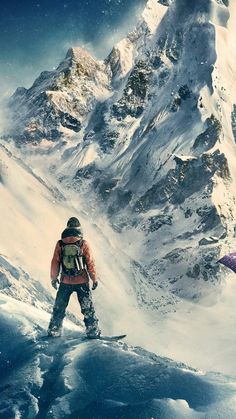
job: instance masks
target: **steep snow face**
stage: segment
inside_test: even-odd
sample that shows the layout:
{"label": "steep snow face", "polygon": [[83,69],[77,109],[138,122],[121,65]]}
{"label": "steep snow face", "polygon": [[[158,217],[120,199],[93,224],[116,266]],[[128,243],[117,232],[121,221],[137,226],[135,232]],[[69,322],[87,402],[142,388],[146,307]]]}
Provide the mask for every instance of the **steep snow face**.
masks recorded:
{"label": "steep snow face", "polygon": [[[0,150],[0,198],[1,216],[0,220],[1,238],[2,243],[1,248],[1,252],[2,256],[10,259],[14,258],[13,264],[21,268],[29,273],[31,277],[38,280],[42,283],[48,282],[49,273],[48,271],[54,243],[52,245],[52,234],[58,236],[61,230],[61,220],[66,220],[71,211],[67,206],[66,201],[62,193],[54,186],[50,185],[49,179],[45,182],[41,177],[33,173],[32,169],[10,151],[1,145]],[[34,251],[32,256],[32,246]]]}
{"label": "steep snow face", "polygon": [[[227,40],[232,35],[229,21],[229,10],[223,2],[201,1],[173,1],[168,7],[155,2],[148,2],[142,23],[118,47],[125,46],[132,41],[132,54],[127,58],[128,69],[132,60],[134,65],[118,83],[116,77],[116,93],[93,114],[85,131],[85,137],[99,144],[101,151],[88,166],[80,166],[75,179],[95,178],[93,185],[107,208],[110,219],[114,226],[125,235],[128,229],[143,232],[143,238],[134,257],[142,266],[149,281],[182,297],[199,300],[206,293],[211,293],[217,290],[216,284],[221,278],[217,261],[219,254],[234,245],[235,195],[234,155],[235,151],[233,132],[235,111],[233,93],[234,76],[232,72],[235,67],[229,52],[224,60]],[[154,6],[159,16],[157,27],[147,26],[149,11]]]}
{"label": "steep snow face", "polygon": [[164,2],[162,5],[162,1],[158,2],[155,0],[148,0],[147,3],[146,7],[143,13],[139,24],[138,27],[146,25],[148,30],[149,30],[150,34],[154,34],[163,17],[167,10],[165,6],[167,6],[169,2]]}
{"label": "steep snow face", "polygon": [[112,83],[116,88],[119,81],[123,80],[126,75],[131,71],[135,63],[138,52],[149,40],[155,32],[163,17],[167,11],[167,8],[155,0],[149,0],[145,9],[141,16],[136,28],[125,38],[120,41],[112,50],[106,61],[107,65],[110,66],[112,74]]}
{"label": "steep snow face", "polygon": [[9,132],[16,138],[18,142],[38,142],[44,138],[54,141],[60,139],[62,135],[70,137],[74,133],[80,131],[84,120],[97,102],[102,101],[110,95],[109,84],[109,75],[103,63],[94,59],[89,53],[81,48],[70,48],[64,61],[60,64],[56,70],[50,72],[46,71],[41,74],[30,89],[18,88],[10,101],[9,105],[14,115],[11,122]]}

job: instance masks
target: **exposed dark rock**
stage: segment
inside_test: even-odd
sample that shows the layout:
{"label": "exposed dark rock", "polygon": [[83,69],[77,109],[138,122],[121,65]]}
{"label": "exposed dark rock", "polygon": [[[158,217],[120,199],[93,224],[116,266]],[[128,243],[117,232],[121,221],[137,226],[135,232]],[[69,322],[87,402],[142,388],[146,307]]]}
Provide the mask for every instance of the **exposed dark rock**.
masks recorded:
{"label": "exposed dark rock", "polygon": [[96,178],[99,179],[101,175],[101,170],[97,169],[96,165],[93,163],[77,170],[75,177],[75,179],[96,179]]}
{"label": "exposed dark rock", "polygon": [[[192,284],[197,280],[200,281],[208,281],[215,285],[216,281],[220,279],[220,266],[216,262],[219,258],[219,247],[215,247],[207,250],[202,248],[199,249],[195,248],[190,248],[186,249],[183,255],[185,260],[193,261],[193,263],[188,266],[186,273],[186,277],[193,279]],[[185,297],[184,289],[182,284],[178,287],[178,281],[176,281],[177,286],[173,286],[175,287],[170,290],[175,294],[181,297]],[[197,292],[196,295],[196,299],[198,300],[202,298],[202,295]],[[174,275],[168,283],[173,283]],[[191,299],[195,299],[194,295],[191,295]],[[189,298],[189,288],[188,290],[188,294],[187,298]],[[195,254],[195,259],[193,258]]]}
{"label": "exposed dark rock", "polygon": [[102,139],[100,142],[100,146],[102,151],[105,153],[109,153],[112,151],[116,144],[117,140],[119,137],[119,133],[115,131],[104,131],[101,137]]}
{"label": "exposed dark rock", "polygon": [[198,278],[200,274],[200,268],[199,264],[195,264],[193,267],[188,269],[186,273],[187,276],[193,278]]}
{"label": "exposed dark rock", "polygon": [[116,103],[112,107],[112,115],[118,118],[124,118],[128,115],[137,118],[141,115],[144,109],[144,106],[147,93],[148,83],[152,72],[151,68],[147,62],[141,59],[136,65],[130,75],[126,86],[124,90],[122,98]]}
{"label": "exposed dark rock", "polygon": [[206,126],[207,126],[206,130],[197,137],[193,145],[193,150],[201,152],[207,151],[208,150],[215,146],[216,142],[219,141],[221,132],[222,131],[222,127],[220,123],[214,116],[215,115],[211,115],[211,117],[206,119]]}
{"label": "exposed dark rock", "polygon": [[214,237],[210,237],[208,238],[204,238],[199,241],[199,244],[200,246],[213,244],[218,242],[219,240],[218,238]]}
{"label": "exposed dark rock", "polygon": [[181,99],[185,100],[191,97],[191,92],[188,86],[189,85],[184,85],[180,87],[178,92]]}
{"label": "exposed dark rock", "polygon": [[185,250],[180,248],[177,248],[173,250],[172,251],[165,255],[163,259],[170,261],[172,263],[177,263],[181,262],[184,258]]}
{"label": "exposed dark rock", "polygon": [[190,208],[186,210],[185,213],[185,218],[190,218],[191,217],[193,213],[192,208],[191,210]]}
{"label": "exposed dark rock", "polygon": [[217,280],[219,272],[220,272],[220,264],[216,263],[219,258],[219,248],[215,248],[210,251],[209,249],[207,253],[206,252],[205,248],[204,250],[204,254],[202,255],[201,264],[201,273],[205,281],[209,281],[214,282]]}
{"label": "exposed dark rock", "polygon": [[146,230],[149,232],[153,232],[158,230],[164,225],[172,225],[172,223],[173,217],[169,215],[166,215],[162,214],[164,215],[160,215],[149,217],[142,229]]}
{"label": "exposed dark rock", "polygon": [[93,131],[88,131],[90,132],[86,132],[83,138],[83,141],[87,142],[91,142],[89,141],[93,140],[94,136],[95,136],[95,132]]}
{"label": "exposed dark rock", "polygon": [[151,63],[152,63],[153,68],[156,70],[158,69],[164,64],[162,60],[159,55],[155,55],[152,59]]}
{"label": "exposed dark rock", "polygon": [[169,69],[167,68],[162,68],[164,69],[160,72],[159,77],[159,81],[158,79],[159,86],[160,88],[164,86],[168,80],[170,76],[170,74],[171,74]]}
{"label": "exposed dark rock", "polygon": [[225,231],[221,234],[219,238],[220,240],[224,240],[227,236],[227,229],[225,229]]}
{"label": "exposed dark rock", "polygon": [[233,110],[231,114],[231,119],[232,129],[234,137],[235,143],[236,141],[236,105],[233,105]]}
{"label": "exposed dark rock", "polygon": [[68,113],[59,112],[59,120],[63,127],[65,127],[74,131],[75,132],[79,132],[81,129],[81,125],[80,121],[79,121],[74,117]]}
{"label": "exposed dark rock", "polygon": [[201,207],[196,210],[197,214],[201,217],[201,231],[205,232],[212,229],[220,224],[221,224],[221,219],[217,211],[216,207],[212,206],[211,207],[205,206],[203,207]]}
{"label": "exposed dark rock", "polygon": [[4,184],[4,170],[5,168],[1,160],[0,161],[0,183],[3,184]]}
{"label": "exposed dark rock", "polygon": [[184,85],[179,88],[178,93],[175,94],[174,97],[170,110],[173,112],[179,111],[178,110],[182,102],[192,97],[192,92],[189,88],[188,85]]}
{"label": "exposed dark rock", "polygon": [[179,95],[175,95],[175,96],[171,105],[170,110],[173,112],[177,112],[180,106],[182,101]]}
{"label": "exposed dark rock", "polygon": [[4,272],[0,272],[0,288],[1,290],[5,288],[7,288],[11,286],[11,283]]}
{"label": "exposed dark rock", "polygon": [[169,6],[172,2],[174,0],[158,0],[159,3],[165,6]]}
{"label": "exposed dark rock", "polygon": [[180,240],[187,240],[194,236],[195,235],[199,233],[200,232],[196,229],[192,230],[194,231],[187,231],[177,236],[177,239]]}
{"label": "exposed dark rock", "polygon": [[[186,198],[201,190],[205,187],[208,187],[209,197],[213,187],[212,177],[216,174],[225,180],[230,180],[230,174],[227,161],[226,156],[217,149],[213,154],[204,154],[197,158],[187,158],[175,157],[176,167],[168,172],[166,176],[152,186],[135,204],[135,211],[139,212],[146,211],[154,206],[168,202],[175,204],[180,204],[184,202]],[[209,189],[210,184],[212,188]]]}

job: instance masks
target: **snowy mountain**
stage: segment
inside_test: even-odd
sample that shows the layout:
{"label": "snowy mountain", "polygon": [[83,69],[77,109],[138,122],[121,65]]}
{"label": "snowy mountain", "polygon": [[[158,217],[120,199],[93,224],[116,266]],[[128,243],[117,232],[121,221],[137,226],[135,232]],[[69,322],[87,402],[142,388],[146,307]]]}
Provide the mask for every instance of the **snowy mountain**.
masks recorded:
{"label": "snowy mountain", "polygon": [[[100,210],[106,211],[114,228],[125,236],[138,233],[139,241],[132,252],[135,269],[145,273],[149,283],[157,289],[163,289],[181,297],[198,300],[217,291],[222,277],[217,261],[220,255],[234,246],[235,206],[234,142],[236,97],[233,88],[235,81],[235,56],[230,41],[234,35],[230,17],[230,9],[225,2],[217,1],[165,1],[149,0],[136,29],[117,44],[104,62],[98,62],[82,49],[71,49],[56,71],[42,74],[29,90],[18,89],[10,101],[10,108],[13,112],[15,122],[12,133],[18,145],[25,141],[39,144],[37,150],[49,152],[48,168],[71,188],[73,183],[79,191],[85,190],[84,199],[92,205],[91,197],[94,190],[100,202]],[[144,299],[150,304],[148,294]]]}
{"label": "snowy mountain", "polygon": [[[1,142],[0,155],[0,203],[1,207],[0,298],[2,307],[0,325],[4,338],[1,343],[2,371],[0,406],[1,417],[24,418],[121,418],[235,418],[235,356],[236,344],[233,331],[236,319],[234,276],[219,267],[217,261],[221,255],[235,249],[235,131],[236,121],[234,4],[219,0],[149,0],[136,28],[115,46],[105,61],[98,61],[81,48],[72,48],[56,70],[42,73],[30,89],[18,88],[9,102],[10,127]],[[104,334],[128,333],[126,343],[82,342],[82,328],[68,321],[65,325],[65,335],[58,341],[40,340],[48,324],[54,293],[50,288],[48,273],[53,247],[67,219],[71,215],[78,215],[95,258],[100,284],[94,295],[97,313]],[[78,306],[73,300],[70,309],[78,318]],[[13,335],[17,346],[10,344]],[[232,374],[231,379],[221,374]]]}
{"label": "snowy mountain", "polygon": [[109,96],[109,76],[103,63],[97,61],[86,51],[81,48],[70,48],[64,60],[55,71],[46,71],[42,72],[30,89],[18,88],[10,101],[10,106],[14,113],[14,117],[11,122],[11,128],[10,133],[17,137],[18,141],[26,142],[31,141],[38,142],[45,138],[54,141],[58,140],[61,136],[71,132],[79,132],[84,121],[97,102],[103,100]]}

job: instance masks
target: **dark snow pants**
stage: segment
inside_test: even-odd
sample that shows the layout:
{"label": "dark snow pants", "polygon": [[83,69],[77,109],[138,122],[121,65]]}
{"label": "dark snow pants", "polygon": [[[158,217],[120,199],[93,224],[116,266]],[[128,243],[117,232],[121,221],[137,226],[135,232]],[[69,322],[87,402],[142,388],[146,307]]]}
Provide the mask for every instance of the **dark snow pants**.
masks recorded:
{"label": "dark snow pants", "polygon": [[60,283],[59,289],[58,289],[51,319],[49,324],[48,331],[61,331],[63,321],[69,301],[70,297],[73,292],[76,292],[79,303],[80,303],[81,311],[84,317],[84,323],[86,328],[86,332],[88,336],[96,336],[100,334],[100,330],[98,326],[98,320],[95,314],[94,306],[92,300],[92,295],[88,285],[86,284],[68,284]]}

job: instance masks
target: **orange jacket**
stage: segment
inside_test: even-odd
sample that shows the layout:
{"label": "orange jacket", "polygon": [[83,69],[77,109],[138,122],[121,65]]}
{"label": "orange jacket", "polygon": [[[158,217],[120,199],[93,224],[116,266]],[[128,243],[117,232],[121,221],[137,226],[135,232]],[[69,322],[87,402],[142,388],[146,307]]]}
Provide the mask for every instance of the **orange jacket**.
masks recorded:
{"label": "orange jacket", "polygon": [[[96,280],[96,273],[94,261],[91,255],[89,247],[86,241],[83,241],[81,248],[81,252],[84,257],[85,255],[87,269],[83,270],[81,275],[75,276],[68,276],[61,274],[60,280],[64,283],[69,284],[76,284],[89,283],[89,276],[94,283]],[[60,272],[61,264],[61,248],[59,240],[56,245],[51,263],[51,280],[57,279]],[[81,238],[73,236],[74,237],[67,237],[62,240],[65,244],[73,243],[77,242]]]}

